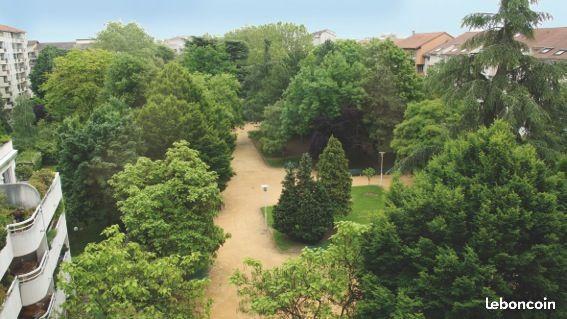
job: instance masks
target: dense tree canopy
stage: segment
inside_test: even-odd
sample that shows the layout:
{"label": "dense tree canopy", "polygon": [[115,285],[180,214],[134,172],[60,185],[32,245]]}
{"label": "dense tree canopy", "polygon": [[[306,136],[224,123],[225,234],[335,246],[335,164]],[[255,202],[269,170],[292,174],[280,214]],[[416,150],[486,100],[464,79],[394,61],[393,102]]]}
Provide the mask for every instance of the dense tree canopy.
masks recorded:
{"label": "dense tree canopy", "polygon": [[36,120],[33,110],[34,102],[29,96],[22,95],[16,98],[16,102],[12,111],[12,119],[11,123],[12,129],[12,134],[14,138],[14,146],[18,149],[24,150],[32,148],[38,132],[37,128],[35,124]]}
{"label": "dense tree canopy", "polygon": [[148,86],[151,81],[151,77],[153,74],[152,66],[141,58],[127,54],[122,53],[115,56],[110,63],[105,75],[105,93],[112,97],[117,98],[132,107],[139,107],[145,104],[145,94]]}
{"label": "dense tree canopy", "polygon": [[361,246],[363,235],[367,230],[367,226],[349,222],[340,222],[337,226],[337,233],[331,237],[329,245],[325,248],[304,249],[299,257],[290,260],[278,267],[271,269],[264,269],[261,262],[250,259],[245,261],[245,265],[250,269],[250,274],[237,270],[229,280],[238,287],[238,293],[242,300],[245,312],[278,319],[312,318],[325,319],[352,318],[354,314],[356,303],[360,297],[360,290],[358,286],[357,274],[362,264]]}
{"label": "dense tree canopy", "polygon": [[177,255],[188,256],[196,252],[201,263],[207,266],[216,251],[224,241],[226,237],[222,229],[213,223],[213,218],[217,215],[221,200],[220,194],[216,181],[217,177],[199,157],[199,153],[189,148],[189,144],[184,141],[175,143],[167,152],[165,159],[155,161],[142,157],[134,164],[127,165],[123,171],[115,175],[111,181],[126,230],[131,238],[159,256]]}
{"label": "dense tree canopy", "polygon": [[64,121],[60,130],[60,140],[58,166],[62,176],[62,182],[66,197],[67,210],[71,221],[86,224],[93,220],[104,220],[110,224],[118,221],[115,204],[108,181],[112,175],[122,170],[125,164],[135,161],[141,149],[140,132],[134,124],[132,113],[121,101],[113,100],[97,108],[84,124],[77,117],[69,118]]}
{"label": "dense tree canopy", "polygon": [[88,50],[71,50],[64,56],[57,57],[54,62],[54,67],[47,80],[42,87],[45,92],[45,100],[48,111],[55,119],[60,120],[68,116],[77,115],[83,119],[87,119],[96,106],[103,102],[102,94],[104,87],[104,80],[109,65],[114,55],[108,51],[93,49]]}
{"label": "dense tree canopy", "polygon": [[105,240],[99,243],[90,243],[82,254],[73,258],[73,262],[64,264],[60,273],[61,277],[58,281],[67,297],[64,307],[69,317],[89,319],[105,318],[112,319],[137,318],[146,319],[187,319],[208,318],[209,301],[204,298],[207,279],[188,279],[196,269],[196,256],[174,256],[157,258],[155,254],[143,250],[139,244],[129,241],[126,235],[120,232],[118,226],[112,226],[104,231]]}
{"label": "dense tree canopy", "polygon": [[200,72],[215,75],[224,73],[235,74],[237,70],[236,65],[223,42],[211,37],[194,37],[192,41],[188,41],[182,57],[182,63],[190,72]]}
{"label": "dense tree canopy", "polygon": [[30,73],[29,77],[31,84],[31,88],[35,95],[40,97],[44,97],[44,93],[41,88],[43,84],[47,79],[48,75],[52,70],[54,66],[54,60],[56,57],[64,55],[67,51],[48,45],[40,51],[38,55],[34,66]]}
{"label": "dense tree canopy", "polygon": [[497,119],[503,119],[510,123],[517,132],[522,128],[524,137],[531,141],[546,158],[553,160],[567,148],[564,137],[567,109],[564,80],[567,75],[567,65],[563,63],[546,63],[524,53],[528,49],[526,45],[518,40],[520,36],[533,40],[534,30],[550,15],[532,11],[530,6],[539,1],[525,0],[501,0],[498,13],[477,13],[466,16],[462,25],[471,29],[484,30],[465,43],[464,48],[470,50],[482,48],[477,54],[459,56],[440,66],[437,72],[433,72],[430,81],[451,105],[461,105],[463,116],[463,127],[467,128],[490,124]]}
{"label": "dense tree canopy", "polygon": [[93,47],[111,52],[121,52],[144,58],[153,58],[155,55],[157,50],[157,46],[153,38],[145,32],[141,26],[135,23],[130,23],[124,24],[120,22],[109,22],[104,29],[98,33]]}
{"label": "dense tree canopy", "polygon": [[457,115],[448,108],[442,100],[437,99],[435,100],[427,100],[417,103],[410,103],[407,108],[404,115],[404,120],[394,129],[394,138],[391,144],[392,149],[396,152],[398,167],[403,171],[410,171],[423,168],[431,157],[441,151],[445,142],[451,138],[450,129],[458,120]]}
{"label": "dense tree canopy", "polygon": [[274,228],[296,240],[311,244],[319,242],[330,229],[333,224],[333,207],[323,186],[312,178],[312,162],[311,158],[308,154],[304,154],[301,159],[298,168],[290,167],[287,168],[286,177],[282,183],[283,189],[277,204],[274,208],[273,212],[274,218]]}
{"label": "dense tree canopy", "polygon": [[229,123],[225,122],[231,117],[224,118],[222,122],[218,123],[214,120],[219,114],[216,108],[224,107],[223,111],[232,112],[228,105],[215,104],[206,87],[206,80],[202,75],[191,74],[178,63],[170,63],[163,68],[155,78],[147,97],[148,103],[141,108],[137,115],[137,122],[142,130],[142,136],[147,149],[146,155],[153,159],[162,158],[169,147],[175,142],[181,140],[191,141],[191,147],[199,152],[201,159],[211,167],[219,176],[219,185],[223,190],[233,173],[230,164],[234,139]]}
{"label": "dense tree canopy", "polygon": [[[400,311],[430,318],[460,317],[465,318],[533,318],[531,312],[487,312],[484,307],[485,297],[496,301],[500,296],[505,300],[541,300],[545,295],[565,301],[567,282],[563,273],[567,263],[565,190],[567,186],[564,174],[552,171],[537,156],[533,146],[518,144],[509,125],[499,121],[492,126],[447,143],[441,153],[432,159],[422,173],[418,174],[412,186],[406,188],[399,182],[391,188],[386,219],[375,222],[363,246],[364,264],[368,274],[363,279],[364,301],[358,304],[361,318],[388,318]],[[549,314],[553,319],[565,316],[564,309]]]}

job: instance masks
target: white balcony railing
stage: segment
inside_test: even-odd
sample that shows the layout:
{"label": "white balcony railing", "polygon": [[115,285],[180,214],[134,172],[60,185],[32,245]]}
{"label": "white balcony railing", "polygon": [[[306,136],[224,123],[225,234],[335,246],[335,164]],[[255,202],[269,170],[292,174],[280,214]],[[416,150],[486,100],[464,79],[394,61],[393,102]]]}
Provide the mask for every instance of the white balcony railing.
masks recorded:
{"label": "white balcony railing", "polygon": [[34,304],[44,299],[49,293],[53,287],[53,282],[54,272],[59,262],[59,258],[62,250],[67,240],[67,229],[65,216],[63,213],[60,217],[56,227],[57,233],[49,250],[44,255],[39,267],[28,273],[23,275],[19,275],[21,301],[23,306]]}
{"label": "white balcony railing", "polygon": [[51,185],[43,198],[35,210],[31,217],[21,222],[8,225],[7,229],[12,241],[14,256],[18,257],[26,255],[36,251],[44,237],[45,231],[52,219],[62,198],[62,193],[60,175],[56,173]]}
{"label": "white balcony railing", "polygon": [[0,318],[5,319],[17,319],[20,312],[22,308],[22,304],[20,296],[20,285],[17,278],[13,280],[13,281],[10,287],[7,292],[4,302],[0,311]]}

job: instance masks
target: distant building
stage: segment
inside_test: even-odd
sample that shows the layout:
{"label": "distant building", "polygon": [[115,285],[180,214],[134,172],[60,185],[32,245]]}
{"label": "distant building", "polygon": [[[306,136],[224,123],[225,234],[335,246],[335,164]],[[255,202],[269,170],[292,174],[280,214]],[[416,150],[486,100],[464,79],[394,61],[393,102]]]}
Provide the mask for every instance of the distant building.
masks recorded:
{"label": "distant building", "polygon": [[394,40],[394,43],[408,53],[414,61],[417,72],[421,74],[425,73],[425,54],[435,48],[453,39],[451,35],[445,32],[419,33],[414,32],[411,36],[403,39]]}
{"label": "distant building", "polygon": [[[525,53],[531,55],[538,59],[550,62],[559,61],[567,61],[567,27],[559,27],[557,28],[542,28],[534,30],[534,39],[529,39],[519,34],[515,36],[516,40],[525,43],[530,50]],[[451,57],[459,55],[470,55],[480,52],[483,48],[466,49],[462,47],[465,42],[480,33],[478,32],[465,32],[452,40],[440,45],[426,53],[426,69],[434,65]]]}
{"label": "distant building", "polygon": [[186,42],[192,39],[192,37],[188,36],[179,36],[163,40],[162,43],[165,46],[171,49],[177,54],[181,54],[185,47]]}
{"label": "distant building", "polygon": [[397,41],[398,39],[395,33],[389,33],[387,34],[382,34],[377,37],[371,37],[365,38],[361,40],[358,40],[358,43],[363,44],[367,44],[371,42],[373,40],[379,40],[383,41],[386,40]]}
{"label": "distant building", "polygon": [[37,54],[38,50],[39,42],[35,40],[28,40],[27,49],[29,66],[30,70],[31,73],[31,71],[35,65],[37,58]]}
{"label": "distant building", "polygon": [[78,49],[86,49],[92,46],[96,39],[78,39],[73,42],[40,42],[36,40],[29,40],[27,47],[28,55],[30,70],[32,70],[35,65],[37,58],[39,54],[45,47],[50,46],[65,50]]}
{"label": "distant building", "polygon": [[324,30],[317,31],[313,33],[312,34],[313,40],[313,44],[315,45],[319,45],[324,43],[327,41],[335,41],[336,39],[336,33],[328,29],[324,29]]}
{"label": "distant building", "polygon": [[14,107],[15,99],[22,94],[31,94],[28,76],[30,72],[27,49],[28,45],[25,31],[4,25],[0,25],[0,97],[4,102],[5,107],[10,108]]}

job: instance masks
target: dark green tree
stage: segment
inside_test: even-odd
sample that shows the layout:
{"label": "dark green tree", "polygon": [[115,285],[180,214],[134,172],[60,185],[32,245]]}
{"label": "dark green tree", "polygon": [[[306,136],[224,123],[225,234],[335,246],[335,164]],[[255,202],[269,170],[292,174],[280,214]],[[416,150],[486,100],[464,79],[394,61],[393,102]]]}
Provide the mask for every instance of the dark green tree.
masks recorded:
{"label": "dark green tree", "polygon": [[323,186],[312,178],[312,162],[311,158],[308,154],[304,154],[297,169],[292,168],[288,169],[288,175],[285,179],[283,185],[286,191],[282,192],[282,196],[274,210],[274,228],[297,240],[307,243],[313,244],[321,240],[326,233],[330,230],[333,224],[333,209]]}
{"label": "dark green tree", "polygon": [[422,173],[418,174],[412,186],[407,187],[398,182],[393,185],[388,197],[386,218],[376,221],[368,235],[362,249],[365,260],[366,275],[362,277],[364,300],[358,304],[360,318],[390,318],[403,311],[406,319],[412,315],[427,318],[562,318],[567,314],[563,308],[546,313],[503,311],[486,311],[484,299],[497,300],[500,296],[505,300],[541,300],[546,297],[565,301],[567,282],[563,273],[567,266],[566,179],[564,173],[551,170],[543,161],[539,160],[534,147],[517,143],[511,126],[501,120],[491,126],[447,143],[441,153],[432,159]]}
{"label": "dark green tree", "polygon": [[544,21],[551,17],[547,14],[533,11],[531,5],[537,4],[538,0],[501,0],[498,13],[474,13],[464,18],[463,27],[482,31],[465,43],[463,48],[473,52],[482,48],[477,54],[464,55],[450,60],[439,68],[438,72],[433,72],[430,81],[440,94],[444,96],[451,106],[460,106],[463,115],[462,127],[466,129],[483,125],[489,125],[497,119],[503,119],[510,123],[521,138],[527,139],[537,147],[540,154],[551,161],[557,160],[557,155],[565,151],[566,145],[564,136],[567,110],[563,81],[567,74],[567,67],[565,63],[546,63],[524,53],[530,49],[518,39],[533,39],[535,29]]}
{"label": "dark green tree", "polygon": [[348,215],[351,211],[351,192],[352,178],[349,169],[349,163],[340,141],[332,135],[328,141],[326,146],[318,161],[317,166],[318,181],[324,188],[328,195],[334,214],[343,215]]}
{"label": "dark green tree", "polygon": [[158,45],[156,49],[156,58],[160,59],[162,63],[167,63],[175,59],[175,52],[171,49],[170,48],[163,45]]}
{"label": "dark green tree", "polygon": [[153,74],[151,66],[143,59],[128,54],[120,53],[115,56],[110,63],[106,72],[105,79],[105,92],[108,96],[117,98],[131,107],[139,107],[145,104],[145,94],[150,81]]}
{"label": "dark green tree", "polygon": [[131,110],[124,104],[117,100],[112,100],[95,110],[85,124],[75,117],[65,120],[60,129],[60,139],[58,168],[62,176],[62,184],[66,197],[66,206],[69,217],[72,223],[87,223],[93,220],[105,221],[109,225],[118,221],[115,203],[108,181],[114,174],[122,170],[127,163],[135,161],[140,151],[141,142],[139,129],[135,126]]}
{"label": "dark green tree", "polygon": [[16,148],[23,150],[31,149],[33,146],[37,137],[38,130],[35,124],[36,120],[33,110],[34,104],[33,100],[28,96],[22,95],[16,98],[16,102],[13,110],[12,111],[12,119],[11,123],[12,129],[12,134],[14,138],[14,143]]}
{"label": "dark green tree", "polygon": [[65,54],[67,50],[60,49],[50,45],[48,45],[40,51],[35,64],[29,76],[31,84],[31,88],[35,95],[43,99],[44,93],[40,88],[47,79],[47,75],[52,71],[54,64],[54,59]]}
{"label": "dark green tree", "polygon": [[186,48],[183,53],[181,60],[183,65],[191,72],[199,72],[214,75],[224,73],[236,74],[236,64],[227,50],[224,43],[215,38],[205,36],[203,37],[195,37],[186,43]]}

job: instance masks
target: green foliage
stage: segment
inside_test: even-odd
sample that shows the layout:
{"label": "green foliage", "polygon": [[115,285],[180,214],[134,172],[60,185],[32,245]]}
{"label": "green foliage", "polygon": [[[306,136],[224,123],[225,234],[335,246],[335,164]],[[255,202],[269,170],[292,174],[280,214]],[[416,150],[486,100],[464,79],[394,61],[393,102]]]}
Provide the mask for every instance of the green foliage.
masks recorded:
{"label": "green foliage", "polygon": [[394,131],[394,138],[392,141],[391,146],[396,153],[398,167],[403,171],[411,171],[423,168],[431,158],[442,150],[444,144],[450,137],[450,129],[458,120],[455,113],[448,108],[442,100],[427,100],[417,103],[413,103],[409,104],[405,112],[403,122],[397,125]]}
{"label": "green foliage", "polygon": [[29,76],[31,84],[31,88],[35,95],[41,98],[45,97],[44,96],[44,92],[41,88],[46,81],[54,66],[54,59],[65,54],[66,52],[65,50],[54,47],[55,46],[48,45],[40,51],[33,68]]}
{"label": "green foliage", "polygon": [[[417,175],[412,186],[406,188],[399,182],[393,184],[388,197],[387,219],[377,220],[365,240],[363,251],[367,273],[362,279],[365,299],[357,305],[362,318],[389,318],[402,310],[428,318],[499,318],[505,315],[499,311],[487,313],[484,307],[485,298],[511,300],[541,300],[542,296],[552,296],[557,300],[564,300],[567,282],[563,273],[567,264],[565,200],[566,179],[563,173],[554,172],[538,158],[534,147],[517,143],[509,125],[498,120],[492,127],[481,129],[462,138],[448,142],[441,153],[432,159],[424,170]],[[513,313],[516,318],[533,318],[530,312]],[[550,314],[550,318],[564,317],[566,311],[560,310]]]}
{"label": "green foliage", "polygon": [[108,96],[117,98],[131,107],[141,107],[145,102],[145,94],[153,73],[151,66],[147,61],[141,58],[127,54],[117,54],[112,60],[109,65],[105,77],[105,92]]}
{"label": "green foliage", "polygon": [[45,93],[46,106],[50,115],[55,119],[61,121],[66,117],[77,114],[81,119],[86,120],[94,109],[102,103],[102,94],[104,87],[104,80],[108,66],[113,58],[113,54],[103,50],[92,50],[71,50],[64,56],[59,57],[55,59],[53,71],[48,77],[47,81],[43,84],[42,89]]}
{"label": "green foliage", "polygon": [[189,144],[183,141],[174,143],[167,152],[165,159],[155,161],[142,157],[134,164],[127,164],[123,171],[116,174],[111,181],[122,217],[121,217],[130,237],[158,255],[162,256],[175,255],[188,256],[194,253],[198,254],[201,266],[209,265],[216,251],[223,243],[226,237],[222,229],[214,224],[213,219],[218,213],[221,202],[221,197],[216,181],[217,177],[199,157],[198,152],[189,148]]}
{"label": "green foliage", "polygon": [[312,38],[304,26],[296,25],[289,23],[277,23],[257,26],[247,26],[225,34],[225,44],[235,40],[246,43],[248,48],[246,73],[243,83],[243,94],[245,98],[244,107],[244,115],[247,120],[257,121],[263,118],[264,108],[280,99],[291,79],[298,71],[300,62],[312,48]]}
{"label": "green foliage", "polygon": [[39,151],[26,150],[28,151],[19,152],[16,161],[16,175],[18,180],[28,180],[35,170],[39,169],[42,164],[42,155]]}
{"label": "green foliage", "polygon": [[93,47],[111,52],[120,52],[144,58],[153,58],[156,53],[157,46],[154,41],[154,39],[145,32],[142,27],[135,23],[130,23],[124,24],[120,22],[109,22],[104,29],[98,33]]}
{"label": "green foliage", "polygon": [[106,219],[108,225],[118,220],[115,211],[115,203],[108,181],[111,176],[120,171],[128,163],[135,161],[140,150],[141,142],[139,129],[134,125],[132,111],[120,101],[113,100],[97,108],[84,124],[76,117],[70,118],[64,121],[60,129],[60,150],[58,164],[62,177],[62,185],[65,192],[69,217],[72,222],[78,222],[87,223],[94,219]]}
{"label": "green foliage", "polygon": [[[203,75],[191,74],[178,63],[170,63],[160,71],[154,81],[148,94],[148,103],[141,108],[137,115],[136,121],[141,128],[143,139],[147,148],[146,155],[153,159],[162,158],[169,147],[175,142],[181,140],[191,141],[191,147],[199,152],[202,160],[210,166],[219,176],[219,185],[223,190],[233,173],[230,164],[232,151],[235,137],[232,133],[230,120],[238,116],[231,113],[235,106],[231,104],[230,92],[226,92],[227,96],[211,98],[211,94],[207,89],[207,80]],[[217,79],[212,81],[225,81],[226,79]],[[231,87],[228,80],[225,87]],[[215,103],[215,99],[223,103]]]}
{"label": "green foliage", "polygon": [[376,170],[374,168],[370,167],[369,167],[362,170],[362,175],[366,176],[368,180],[368,184],[370,185],[371,178],[376,175]]}
{"label": "green foliage", "polygon": [[42,119],[36,123],[38,133],[34,143],[34,149],[38,151],[42,154],[42,161],[43,165],[55,165],[57,162],[58,154],[59,150],[57,145],[59,137],[58,132],[60,124],[57,122],[49,122]]}
{"label": "green foliage", "polygon": [[304,249],[299,257],[289,260],[282,265],[271,269],[264,269],[260,261],[247,259],[244,264],[251,270],[248,272],[236,271],[230,278],[231,283],[237,286],[238,294],[242,299],[243,311],[269,318],[320,318],[324,319],[339,318],[353,318],[356,304],[361,295],[356,275],[362,266],[361,244],[368,226],[347,222],[342,222],[337,225],[338,232],[331,239],[328,248]]}
{"label": "green foliage", "polygon": [[331,136],[328,141],[327,145],[320,157],[317,166],[318,181],[324,188],[328,195],[333,211],[335,215],[348,215],[351,211],[351,192],[352,178],[349,169],[348,159],[347,159],[341,143],[337,138]]}
{"label": "green foliage", "polygon": [[[197,255],[158,258],[154,253],[144,251],[139,244],[129,241],[124,233],[120,233],[118,226],[113,226],[102,232],[106,239],[99,243],[89,244],[84,253],[73,258],[73,262],[63,264],[58,281],[67,297],[64,307],[69,317],[91,319],[101,318],[116,319],[128,318],[155,319],[185,319],[208,318],[210,302],[205,298],[206,279],[187,279],[195,273]],[[68,275],[70,280],[63,278]]]}
{"label": "green foliage", "polygon": [[489,125],[497,119],[503,119],[510,123],[516,132],[522,127],[528,133],[523,138],[529,140],[549,162],[554,162],[560,154],[565,152],[567,145],[564,138],[567,101],[563,80],[567,74],[567,65],[563,63],[547,63],[525,53],[528,47],[518,40],[517,34],[533,40],[534,30],[550,16],[546,14],[532,11],[531,6],[539,1],[523,0],[507,0],[500,2],[500,7],[497,13],[475,13],[468,16],[463,20],[463,26],[472,29],[485,31],[472,38],[463,45],[468,50],[483,48],[476,54],[457,57],[440,66],[430,79],[431,86],[453,106],[458,105],[461,109],[462,117],[461,128],[466,129]]}
{"label": "green foliage", "polygon": [[312,162],[309,154],[304,154],[297,169],[290,167],[287,168],[286,176],[282,184],[283,188],[279,201],[273,212],[274,216],[274,228],[296,240],[311,244],[316,243],[322,239],[325,234],[329,231],[333,224],[333,209],[328,196],[323,186],[311,177],[312,169]]}
{"label": "green foliage", "polygon": [[175,59],[175,52],[171,49],[170,48],[163,45],[158,45],[156,49],[156,57],[161,60],[162,63],[167,63]]}
{"label": "green foliage", "polygon": [[[0,249],[3,249],[6,244],[7,230],[6,226],[14,222],[14,219],[12,213],[12,209],[9,207],[6,196],[3,192],[0,192]],[[8,285],[12,283],[10,282]]]}
{"label": "green foliage", "polygon": [[199,72],[214,75],[225,73],[234,74],[236,73],[236,64],[231,59],[231,57],[224,44],[215,38],[205,37],[200,38],[196,37],[190,42],[186,42],[186,47],[182,55],[182,64],[191,72]]}
{"label": "green foliage", "polygon": [[44,168],[33,172],[28,181],[29,184],[36,188],[42,197],[45,196],[52,183],[56,173],[52,170],[47,168]]}
{"label": "green foliage", "polygon": [[16,98],[16,102],[12,114],[12,119],[11,123],[13,140],[15,148],[22,150],[26,150],[31,148],[37,135],[37,129],[35,125],[36,119],[33,110],[34,103],[30,97],[23,95]]}

